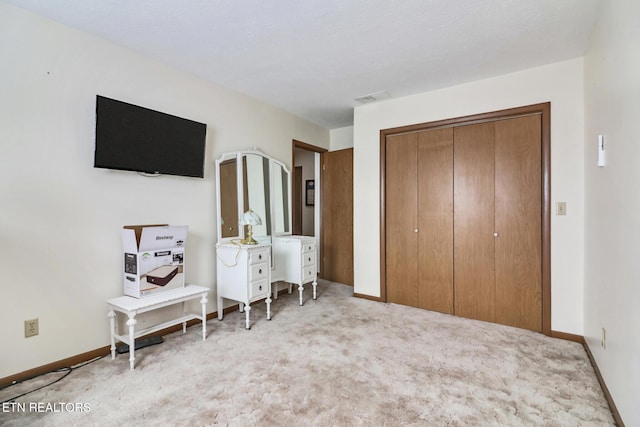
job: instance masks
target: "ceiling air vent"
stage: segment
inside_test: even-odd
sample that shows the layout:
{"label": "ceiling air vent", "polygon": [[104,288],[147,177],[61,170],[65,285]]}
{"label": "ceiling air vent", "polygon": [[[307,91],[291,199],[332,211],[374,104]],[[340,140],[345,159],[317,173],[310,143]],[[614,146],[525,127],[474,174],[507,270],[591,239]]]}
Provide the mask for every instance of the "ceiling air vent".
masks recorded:
{"label": "ceiling air vent", "polygon": [[373,102],[389,98],[390,96],[388,92],[386,91],[380,91],[378,92],[362,96],[355,98],[355,101],[359,103],[364,104]]}

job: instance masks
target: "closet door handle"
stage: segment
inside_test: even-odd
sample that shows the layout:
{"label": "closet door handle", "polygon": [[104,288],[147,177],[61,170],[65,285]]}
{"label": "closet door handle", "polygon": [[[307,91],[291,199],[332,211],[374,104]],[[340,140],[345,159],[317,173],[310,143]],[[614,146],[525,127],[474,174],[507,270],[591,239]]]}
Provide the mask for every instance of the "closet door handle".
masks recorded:
{"label": "closet door handle", "polygon": [[419,231],[418,227],[417,229],[416,227],[414,230],[415,233],[418,233]]}
{"label": "closet door handle", "polygon": [[493,233],[493,237],[498,237],[499,235],[499,233],[495,232]]}

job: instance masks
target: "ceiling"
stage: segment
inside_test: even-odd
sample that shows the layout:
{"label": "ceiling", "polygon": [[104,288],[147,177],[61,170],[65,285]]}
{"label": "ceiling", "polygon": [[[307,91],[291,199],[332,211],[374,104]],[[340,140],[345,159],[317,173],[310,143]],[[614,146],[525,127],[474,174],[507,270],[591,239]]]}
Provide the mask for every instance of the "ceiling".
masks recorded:
{"label": "ceiling", "polygon": [[582,56],[585,51],[597,14],[599,0],[188,0],[2,0],[9,3],[124,46],[221,85],[264,101],[329,129],[353,125],[353,107],[361,105],[353,99],[380,92],[387,97],[400,97]]}

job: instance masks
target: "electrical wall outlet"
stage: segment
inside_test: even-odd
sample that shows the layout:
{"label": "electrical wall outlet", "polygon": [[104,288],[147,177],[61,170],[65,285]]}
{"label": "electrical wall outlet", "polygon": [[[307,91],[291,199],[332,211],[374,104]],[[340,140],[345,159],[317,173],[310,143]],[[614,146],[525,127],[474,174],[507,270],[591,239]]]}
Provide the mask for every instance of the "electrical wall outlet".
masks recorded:
{"label": "electrical wall outlet", "polygon": [[39,334],[39,323],[38,319],[32,319],[30,320],[25,320],[24,322],[24,326],[25,338],[35,336]]}

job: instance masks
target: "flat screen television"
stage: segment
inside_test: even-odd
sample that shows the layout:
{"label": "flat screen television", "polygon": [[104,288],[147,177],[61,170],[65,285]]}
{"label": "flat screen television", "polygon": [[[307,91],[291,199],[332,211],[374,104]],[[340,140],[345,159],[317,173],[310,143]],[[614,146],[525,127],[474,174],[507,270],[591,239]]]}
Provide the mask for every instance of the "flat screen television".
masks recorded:
{"label": "flat screen television", "polygon": [[96,101],[96,130],[94,168],[100,168],[133,171],[151,174],[164,174],[204,178],[206,124],[201,123],[98,95]]}

